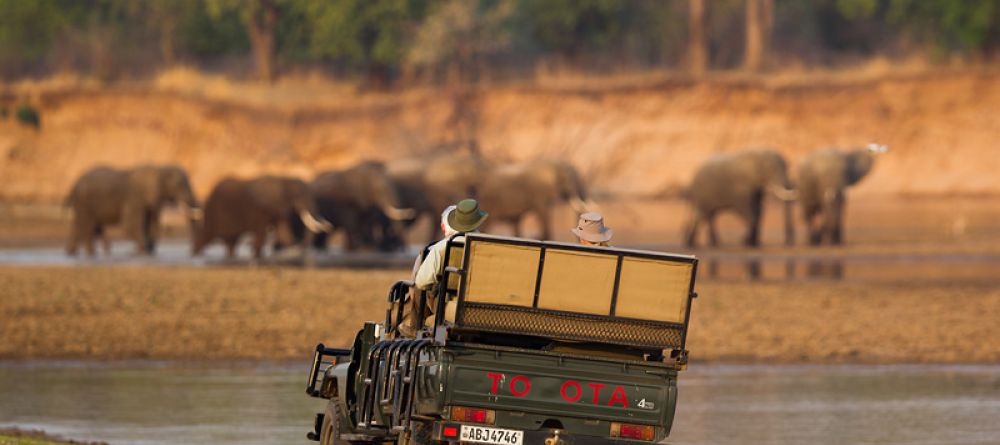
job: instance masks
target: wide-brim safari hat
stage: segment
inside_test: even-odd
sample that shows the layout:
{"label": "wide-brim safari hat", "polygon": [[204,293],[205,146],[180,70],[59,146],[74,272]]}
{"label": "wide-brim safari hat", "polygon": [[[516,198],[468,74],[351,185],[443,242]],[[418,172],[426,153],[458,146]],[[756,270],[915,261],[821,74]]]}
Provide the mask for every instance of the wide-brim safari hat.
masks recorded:
{"label": "wide-brim safari hat", "polygon": [[581,215],[577,227],[571,230],[575,235],[584,240],[594,243],[608,242],[613,238],[613,230],[604,225],[602,214],[595,212],[589,212]]}
{"label": "wide-brim safari hat", "polygon": [[474,199],[464,199],[457,204],[455,208],[447,216],[448,225],[454,230],[460,232],[470,232],[478,229],[487,218],[488,213],[479,208],[479,203]]}

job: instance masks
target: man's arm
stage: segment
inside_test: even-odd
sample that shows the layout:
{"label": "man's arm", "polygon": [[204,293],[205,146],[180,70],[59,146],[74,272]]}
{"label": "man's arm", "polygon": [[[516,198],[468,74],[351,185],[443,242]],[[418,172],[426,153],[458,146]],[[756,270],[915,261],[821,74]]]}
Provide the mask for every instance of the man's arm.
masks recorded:
{"label": "man's arm", "polygon": [[427,255],[417,271],[414,281],[417,288],[425,290],[430,290],[437,281],[437,276],[441,269],[443,248],[439,248],[440,242],[430,247],[428,251]]}

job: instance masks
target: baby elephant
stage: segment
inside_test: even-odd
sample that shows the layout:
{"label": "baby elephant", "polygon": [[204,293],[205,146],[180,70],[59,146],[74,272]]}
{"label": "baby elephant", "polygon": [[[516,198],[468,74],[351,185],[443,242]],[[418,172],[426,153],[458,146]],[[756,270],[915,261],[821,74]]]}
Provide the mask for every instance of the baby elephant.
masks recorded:
{"label": "baby elephant", "polygon": [[803,217],[809,233],[809,244],[818,246],[826,238],[831,244],[838,245],[843,242],[842,228],[843,220],[843,210],[846,199],[845,192],[846,188],[859,182],[868,174],[873,166],[876,155],[889,151],[885,145],[871,144],[866,147],[845,151],[834,148],[823,149],[812,153],[801,161],[798,168],[799,198]]}
{"label": "baby elephant", "polygon": [[302,245],[304,256],[312,239],[312,233],[331,231],[330,223],[317,217],[315,200],[307,184],[302,180],[290,177],[264,176],[248,180],[229,178],[221,180],[213,189],[206,201],[204,223],[196,239],[193,250],[194,255],[200,255],[205,247],[215,239],[220,238],[227,247],[227,258],[234,259],[236,246],[243,233],[251,233],[254,258],[261,258],[268,231],[273,230],[280,236],[290,237],[288,221],[290,215],[297,215],[308,230]]}
{"label": "baby elephant", "polygon": [[160,212],[166,205],[178,204],[185,208],[192,223],[200,218],[201,212],[192,191],[186,172],[180,167],[171,165],[163,166],[147,165],[125,170],[104,166],[93,168],[84,173],[74,184],[65,201],[65,205],[73,210],[72,229],[66,249],[69,255],[76,255],[81,241],[90,257],[95,255],[94,238],[102,238],[105,254],[110,254],[110,244],[104,233],[108,225],[123,224],[126,236],[135,241],[137,254],[153,254],[155,249],[160,229]]}
{"label": "baby elephant", "polygon": [[709,243],[714,247],[719,244],[714,222],[718,213],[726,211],[736,212],[747,226],[744,244],[752,247],[760,244],[759,234],[765,196],[773,195],[784,202],[785,242],[789,246],[794,242],[793,213],[792,202],[795,198],[795,191],[791,190],[785,161],[781,154],[771,149],[754,149],[715,155],[706,160],[696,173],[686,193],[692,209],[692,219],[685,231],[685,242],[688,247],[694,247],[699,226],[703,224],[708,225]]}

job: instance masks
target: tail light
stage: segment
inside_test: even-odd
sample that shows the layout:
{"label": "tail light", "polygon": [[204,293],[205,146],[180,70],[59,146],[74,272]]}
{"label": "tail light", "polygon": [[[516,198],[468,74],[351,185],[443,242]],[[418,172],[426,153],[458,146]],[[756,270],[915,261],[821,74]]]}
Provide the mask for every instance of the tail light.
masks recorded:
{"label": "tail light", "polygon": [[610,434],[612,437],[616,437],[640,440],[649,441],[654,440],[655,434],[655,430],[654,426],[629,424],[613,422],[611,423]]}
{"label": "tail light", "polygon": [[495,422],[495,411],[483,409],[457,406],[453,406],[451,409],[451,420],[455,421],[476,423],[493,425]]}

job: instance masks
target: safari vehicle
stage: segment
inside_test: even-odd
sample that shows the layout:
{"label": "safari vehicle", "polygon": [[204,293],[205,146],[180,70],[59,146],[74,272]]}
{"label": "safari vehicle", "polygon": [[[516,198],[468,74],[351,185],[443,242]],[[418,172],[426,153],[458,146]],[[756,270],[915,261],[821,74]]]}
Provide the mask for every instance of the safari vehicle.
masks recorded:
{"label": "safari vehicle", "polygon": [[395,441],[399,444],[456,443],[565,445],[618,442],[659,442],[669,435],[677,401],[676,376],[686,367],[688,354],[685,348],[697,261],[694,257],[603,247],[594,247],[474,234],[450,239],[436,294],[416,293],[420,309],[434,301],[435,309],[415,338],[400,335],[398,327],[412,282],[400,281],[391,288],[385,322],[366,322],[349,350],[317,346],[306,390],[309,395],[330,400],[324,412],[316,415],[314,430],[306,436],[323,444],[364,444]]}

